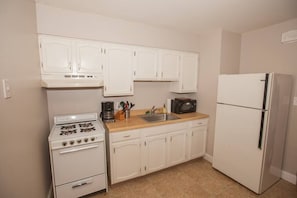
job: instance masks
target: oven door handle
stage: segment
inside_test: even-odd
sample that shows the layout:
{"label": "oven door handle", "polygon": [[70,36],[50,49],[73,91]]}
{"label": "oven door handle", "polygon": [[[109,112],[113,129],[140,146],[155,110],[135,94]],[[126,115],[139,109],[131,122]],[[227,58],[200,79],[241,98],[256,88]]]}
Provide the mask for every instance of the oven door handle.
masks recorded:
{"label": "oven door handle", "polygon": [[83,181],[82,181],[73,185],[72,188],[75,188],[83,186],[89,184],[93,183],[92,179],[89,180]]}
{"label": "oven door handle", "polygon": [[74,148],[67,150],[61,151],[60,154],[64,154],[80,151],[90,149],[96,148],[99,146],[97,145],[93,145],[91,146],[84,147],[78,148]]}

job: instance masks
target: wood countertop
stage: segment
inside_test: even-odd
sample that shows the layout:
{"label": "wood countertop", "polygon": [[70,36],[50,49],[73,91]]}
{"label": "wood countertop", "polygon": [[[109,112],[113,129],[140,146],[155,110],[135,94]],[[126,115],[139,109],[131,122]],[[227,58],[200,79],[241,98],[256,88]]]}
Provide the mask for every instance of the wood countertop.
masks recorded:
{"label": "wood countertop", "polygon": [[144,115],[145,110],[133,110],[135,111],[131,111],[131,115],[129,119],[121,120],[116,120],[116,122],[105,123],[106,128],[107,128],[110,133],[115,132],[123,131],[149,127],[158,126],[188,121],[200,119],[207,118],[210,116],[208,115],[197,112],[193,113],[180,114],[176,114],[172,113],[173,114],[180,118],[180,119],[164,121],[156,122],[148,122],[144,120],[140,117],[140,115]]}

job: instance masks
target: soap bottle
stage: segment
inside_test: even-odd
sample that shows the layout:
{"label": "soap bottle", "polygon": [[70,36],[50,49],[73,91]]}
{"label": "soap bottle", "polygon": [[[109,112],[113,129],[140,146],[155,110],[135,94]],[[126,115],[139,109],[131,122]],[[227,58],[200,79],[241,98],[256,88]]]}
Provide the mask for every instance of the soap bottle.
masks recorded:
{"label": "soap bottle", "polygon": [[168,113],[167,112],[165,104],[163,106],[162,113],[164,114]]}
{"label": "soap bottle", "polygon": [[167,120],[167,111],[164,103],[162,110],[162,111],[164,118],[162,119]]}

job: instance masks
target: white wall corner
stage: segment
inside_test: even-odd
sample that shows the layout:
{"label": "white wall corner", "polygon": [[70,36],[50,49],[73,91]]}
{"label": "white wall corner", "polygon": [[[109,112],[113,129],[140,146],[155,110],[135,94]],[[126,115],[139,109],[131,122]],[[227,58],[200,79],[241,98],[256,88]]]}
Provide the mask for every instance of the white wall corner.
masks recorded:
{"label": "white wall corner", "polygon": [[295,185],[296,185],[296,178],[297,180],[296,175],[290,173],[285,171],[282,171],[281,177],[282,179],[287,181]]}
{"label": "white wall corner", "polygon": [[203,158],[211,163],[213,162],[213,156],[210,155],[206,153],[205,154]]}

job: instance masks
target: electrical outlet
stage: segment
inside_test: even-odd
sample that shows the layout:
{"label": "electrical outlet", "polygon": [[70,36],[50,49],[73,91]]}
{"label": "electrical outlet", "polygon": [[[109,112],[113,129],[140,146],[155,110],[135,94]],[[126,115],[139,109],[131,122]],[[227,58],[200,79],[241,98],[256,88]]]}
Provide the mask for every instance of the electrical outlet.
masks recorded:
{"label": "electrical outlet", "polygon": [[293,105],[296,106],[297,106],[297,97],[294,97]]}

